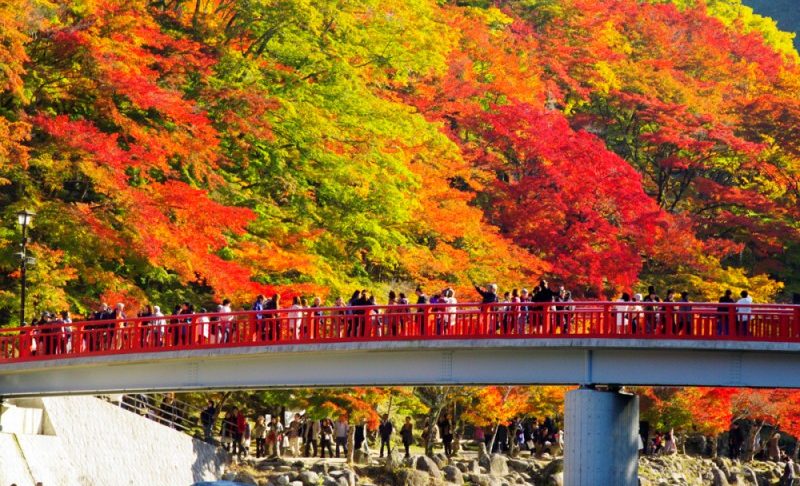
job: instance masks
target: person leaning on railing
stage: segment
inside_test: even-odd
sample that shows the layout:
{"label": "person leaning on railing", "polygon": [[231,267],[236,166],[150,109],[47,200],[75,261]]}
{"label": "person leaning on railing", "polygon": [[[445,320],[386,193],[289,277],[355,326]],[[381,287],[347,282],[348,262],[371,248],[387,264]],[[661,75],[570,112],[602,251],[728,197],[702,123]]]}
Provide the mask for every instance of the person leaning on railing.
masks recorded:
{"label": "person leaning on railing", "polygon": [[752,309],[753,299],[749,296],[748,292],[745,290],[740,292],[740,298],[737,302],[737,320],[739,328],[738,331],[739,336],[747,336],[749,333],[749,326],[751,319]]}

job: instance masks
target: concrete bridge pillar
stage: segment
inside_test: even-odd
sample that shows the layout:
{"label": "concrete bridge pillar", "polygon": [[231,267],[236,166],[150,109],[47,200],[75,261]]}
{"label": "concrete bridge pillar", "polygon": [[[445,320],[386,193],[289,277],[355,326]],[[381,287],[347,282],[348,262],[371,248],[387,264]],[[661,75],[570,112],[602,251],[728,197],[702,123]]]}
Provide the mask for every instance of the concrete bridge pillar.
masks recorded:
{"label": "concrete bridge pillar", "polygon": [[564,486],[594,486],[599,485],[638,486],[638,453],[639,401],[637,396],[615,391],[602,391],[590,388],[582,388],[567,393],[565,407]]}

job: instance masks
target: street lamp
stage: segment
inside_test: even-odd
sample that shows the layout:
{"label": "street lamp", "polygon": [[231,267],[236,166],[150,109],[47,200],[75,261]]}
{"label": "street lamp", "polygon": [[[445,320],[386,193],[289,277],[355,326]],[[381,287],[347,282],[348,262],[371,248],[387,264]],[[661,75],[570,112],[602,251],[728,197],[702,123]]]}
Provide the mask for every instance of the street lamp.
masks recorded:
{"label": "street lamp", "polygon": [[28,240],[27,235],[27,228],[31,221],[35,213],[27,210],[23,210],[17,214],[18,218],[18,222],[22,227],[22,233],[21,252],[17,254],[20,258],[21,278],[21,297],[20,320],[20,324],[21,326],[25,324],[26,283],[26,275],[27,265],[30,263],[34,263],[34,259],[27,256],[27,244]]}

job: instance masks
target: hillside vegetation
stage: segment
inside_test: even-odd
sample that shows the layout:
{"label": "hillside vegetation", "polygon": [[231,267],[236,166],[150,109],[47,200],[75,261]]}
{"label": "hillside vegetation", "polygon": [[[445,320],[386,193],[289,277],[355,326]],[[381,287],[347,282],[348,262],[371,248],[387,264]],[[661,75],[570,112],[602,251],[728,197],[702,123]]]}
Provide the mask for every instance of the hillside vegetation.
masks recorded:
{"label": "hillside vegetation", "polygon": [[26,207],[35,210],[31,252],[38,260],[30,272],[30,305],[36,310],[64,308],[84,312],[100,300],[171,305],[185,299],[207,303],[227,297],[245,305],[256,292],[332,296],[367,286],[374,290],[455,287],[464,301],[471,281],[496,281],[506,288],[546,275],[566,284],[579,296],[597,297],[649,283],[690,290],[694,299],[717,297],[723,288],[749,288],[761,301],[800,287],[799,165],[800,145],[800,76],[791,38],[735,0],[627,0],[367,1],[249,0],[11,0],[0,4],[0,321],[13,323],[17,308],[19,231],[13,214]]}

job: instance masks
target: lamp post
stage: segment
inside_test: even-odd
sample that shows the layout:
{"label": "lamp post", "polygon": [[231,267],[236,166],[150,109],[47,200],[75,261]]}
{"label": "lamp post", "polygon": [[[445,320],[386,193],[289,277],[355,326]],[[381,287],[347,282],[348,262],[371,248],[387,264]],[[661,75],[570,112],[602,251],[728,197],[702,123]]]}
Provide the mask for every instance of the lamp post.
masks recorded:
{"label": "lamp post", "polygon": [[33,259],[28,257],[27,252],[27,244],[28,240],[27,233],[27,228],[31,221],[35,213],[27,210],[23,210],[17,214],[18,218],[18,222],[22,228],[21,252],[18,254],[20,258],[21,280],[21,296],[20,319],[20,325],[25,325],[26,284],[26,272],[28,263],[33,263]]}

